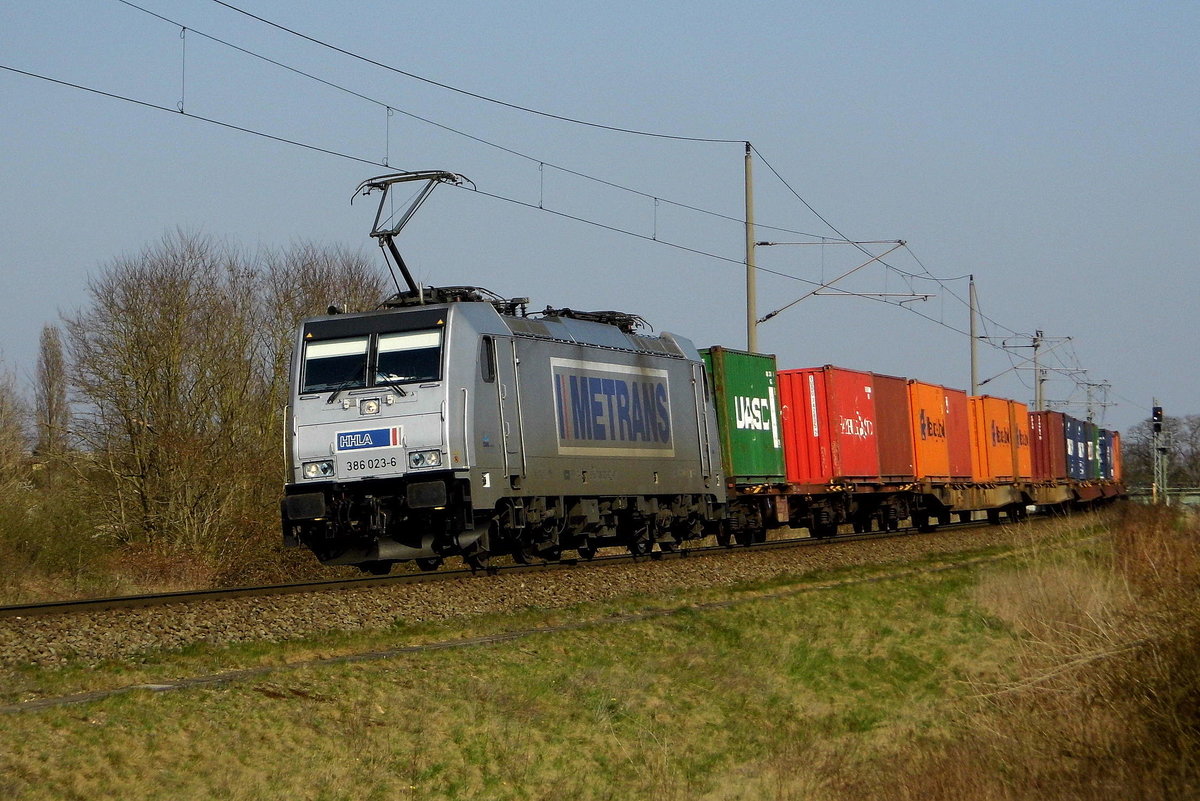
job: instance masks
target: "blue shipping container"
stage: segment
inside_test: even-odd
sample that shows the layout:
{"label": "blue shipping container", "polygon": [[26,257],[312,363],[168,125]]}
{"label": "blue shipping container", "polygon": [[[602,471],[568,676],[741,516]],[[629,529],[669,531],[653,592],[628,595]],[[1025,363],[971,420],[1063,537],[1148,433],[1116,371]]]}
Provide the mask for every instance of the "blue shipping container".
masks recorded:
{"label": "blue shipping container", "polygon": [[1113,467],[1113,434],[1111,431],[1100,429],[1098,439],[1099,451],[1098,455],[1099,459],[1099,478],[1107,480],[1113,480],[1114,476]]}
{"label": "blue shipping container", "polygon": [[1067,460],[1067,477],[1074,480],[1084,480],[1088,479],[1087,446],[1088,440],[1084,422],[1069,416],[1064,416],[1064,423],[1066,438]]}

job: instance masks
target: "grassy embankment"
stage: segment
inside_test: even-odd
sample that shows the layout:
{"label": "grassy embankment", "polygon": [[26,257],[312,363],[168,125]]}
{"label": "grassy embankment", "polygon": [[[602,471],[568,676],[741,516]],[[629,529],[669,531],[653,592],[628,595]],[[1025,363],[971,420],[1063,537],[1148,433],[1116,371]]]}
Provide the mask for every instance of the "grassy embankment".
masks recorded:
{"label": "grassy embankment", "polygon": [[[1116,518],[1087,546],[1034,549],[1014,559],[880,582],[846,582],[832,589],[801,592],[812,577],[782,577],[768,585],[680,596],[675,615],[538,635],[494,645],[400,655],[383,660],[289,669],[258,679],[162,694],[135,692],[80,706],[9,714],[0,719],[0,798],[341,798],[848,799],[865,797],[938,799],[1193,798],[1197,790],[1198,678],[1200,523],[1144,514]],[[358,635],[361,651],[637,610],[663,601],[643,598],[617,604],[396,629],[387,635]],[[133,680],[283,659],[248,646],[152,657],[147,664],[101,668]],[[357,641],[349,636],[289,645],[288,660],[346,649]],[[23,679],[65,691],[82,670],[30,671]],[[688,606],[717,597],[743,599],[726,608]],[[833,577],[851,579],[877,571],[859,568]],[[1062,538],[1078,537],[1078,526],[1063,524]]]}

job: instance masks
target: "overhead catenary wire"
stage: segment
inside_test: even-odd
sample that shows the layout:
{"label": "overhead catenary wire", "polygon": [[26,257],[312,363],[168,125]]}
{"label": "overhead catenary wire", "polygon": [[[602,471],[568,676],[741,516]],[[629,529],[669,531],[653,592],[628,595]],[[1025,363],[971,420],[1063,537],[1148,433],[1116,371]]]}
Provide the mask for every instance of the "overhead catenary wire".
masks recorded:
{"label": "overhead catenary wire", "polygon": [[[170,107],[0,64],[0,69],[13,73],[155,110],[281,143],[373,166],[381,166],[374,160],[276,135]],[[706,251],[552,209],[538,206],[513,198],[476,189],[471,190],[483,196],[503,201],[614,232],[742,267],[743,260]],[[923,313],[909,306],[883,298],[864,295],[865,299],[897,307],[960,335],[969,336],[968,332]],[[820,288],[822,283],[780,271],[758,266],[758,271]],[[993,343],[986,343],[995,348],[1001,348]]]}
{"label": "overhead catenary wire", "polygon": [[[426,123],[538,163],[566,173],[654,200],[656,205],[661,201],[700,213],[713,215],[734,222],[745,222],[735,217],[663,198],[547,162],[411,113],[387,103],[366,96],[286,65],[206,34],[198,33],[206,38],[303,75],[311,79],[353,94],[367,101],[379,104],[390,113],[396,111]],[[675,136],[593,123],[552,114],[487,97],[428,79],[356,54],[259,17],[220,0],[213,0],[218,4],[299,37],[383,68],[478,99],[545,117],[622,133],[685,141],[724,143],[739,143],[745,140],[699,137]],[[31,77],[44,79],[57,84],[163,111],[169,111],[214,125],[314,151],[349,159],[359,163],[377,165],[378,161],[241,126],[214,118],[185,112],[183,106],[183,92],[187,84],[182,81],[179,105],[177,109],[104,91],[14,68],[0,65],[0,68]],[[743,261],[660,239],[657,235],[657,221],[654,236],[648,236],[549,208],[538,208],[542,211],[581,222],[719,260],[741,265]],[[940,284],[947,292],[965,304],[961,297],[944,285],[946,281],[961,280],[961,278],[939,278],[933,275],[911,249],[906,248],[927,275],[912,273],[883,261],[886,267],[904,277],[915,280],[929,280]],[[849,241],[845,235],[801,196],[763,156],[755,147],[754,151],[768,168],[809,211],[845,241]],[[890,301],[885,298],[867,298],[898,306],[928,321],[965,336],[967,332],[903,304]],[[779,271],[758,267],[760,271],[819,287],[820,283]],[[118,1],[180,27],[182,33],[194,30],[124,0]],[[814,238],[818,235],[777,226],[757,225],[758,228],[783,231]],[[495,194],[483,193],[491,197],[537,208],[514,199]],[[1008,327],[992,320],[995,326],[1012,332]],[[874,254],[860,247],[868,255]],[[182,69],[186,70],[186,57]]]}
{"label": "overhead catenary wire", "polygon": [[[409,118],[538,165],[540,169],[548,167],[563,173],[641,197],[687,210],[744,225],[745,220],[737,217],[657,195],[567,167],[495,142],[407,110],[391,102],[376,98],[211,34],[187,26],[183,23],[148,9],[130,0],[115,0],[117,2],[217,44],[375,105],[384,110],[389,117],[396,112]],[[820,235],[769,224],[756,224],[756,228],[816,238]],[[726,144],[728,140],[696,140]]]}
{"label": "overhead catenary wire", "polygon": [[593,122],[552,113],[502,100],[431,79],[376,60],[298,31],[240,8],[222,0],[211,0],[218,5],[301,39],[349,57],[415,80],[488,103],[530,114],[570,124],[638,136],[672,140],[708,143],[741,144],[743,139],[689,136],[661,133]]}

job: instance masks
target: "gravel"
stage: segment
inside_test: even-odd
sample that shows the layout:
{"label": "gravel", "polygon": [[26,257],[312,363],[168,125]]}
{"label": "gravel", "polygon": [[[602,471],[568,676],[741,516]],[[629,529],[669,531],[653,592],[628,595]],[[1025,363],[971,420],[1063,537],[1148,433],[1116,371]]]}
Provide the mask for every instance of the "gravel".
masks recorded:
{"label": "gravel", "polygon": [[279,642],[322,632],[385,629],[397,622],[418,623],[537,608],[552,609],[637,595],[663,597],[675,592],[767,580],[780,575],[908,560],[930,555],[1005,544],[1027,544],[1037,531],[1060,531],[1059,527],[1037,523],[1026,526],[977,528],[863,542],[752,552],[730,551],[700,558],[621,564],[527,574],[485,576],[390,587],[247,598],[77,614],[0,619],[0,666],[10,668],[22,665],[55,666],[77,659],[93,665],[106,660],[130,660],[154,650],[181,648],[196,643],[225,644],[256,641]]}

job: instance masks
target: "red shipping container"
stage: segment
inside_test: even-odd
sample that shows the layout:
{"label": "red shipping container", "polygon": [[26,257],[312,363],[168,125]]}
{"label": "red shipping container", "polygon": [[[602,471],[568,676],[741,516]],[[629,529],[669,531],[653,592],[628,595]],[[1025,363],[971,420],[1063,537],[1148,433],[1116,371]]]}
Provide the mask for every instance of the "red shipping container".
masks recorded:
{"label": "red shipping container", "polygon": [[877,425],[872,374],[828,366],[818,368],[778,371],[781,402],[787,479],[794,484],[826,484],[835,479],[878,481],[880,473],[876,433]]}
{"label": "red shipping container", "polygon": [[967,393],[962,390],[944,388],[947,412],[946,419],[950,469],[950,477],[952,481],[968,482],[973,479],[974,473],[972,452],[971,421]]}
{"label": "red shipping container", "polygon": [[913,432],[910,427],[910,417],[908,383],[907,378],[876,374],[872,374],[877,428],[876,442],[878,447],[880,476],[886,481],[892,483],[902,482],[909,483],[915,479]]}
{"label": "red shipping container", "polygon": [[1064,413],[1051,411],[1029,413],[1032,478],[1037,481],[1063,481],[1067,479],[1066,443]]}

